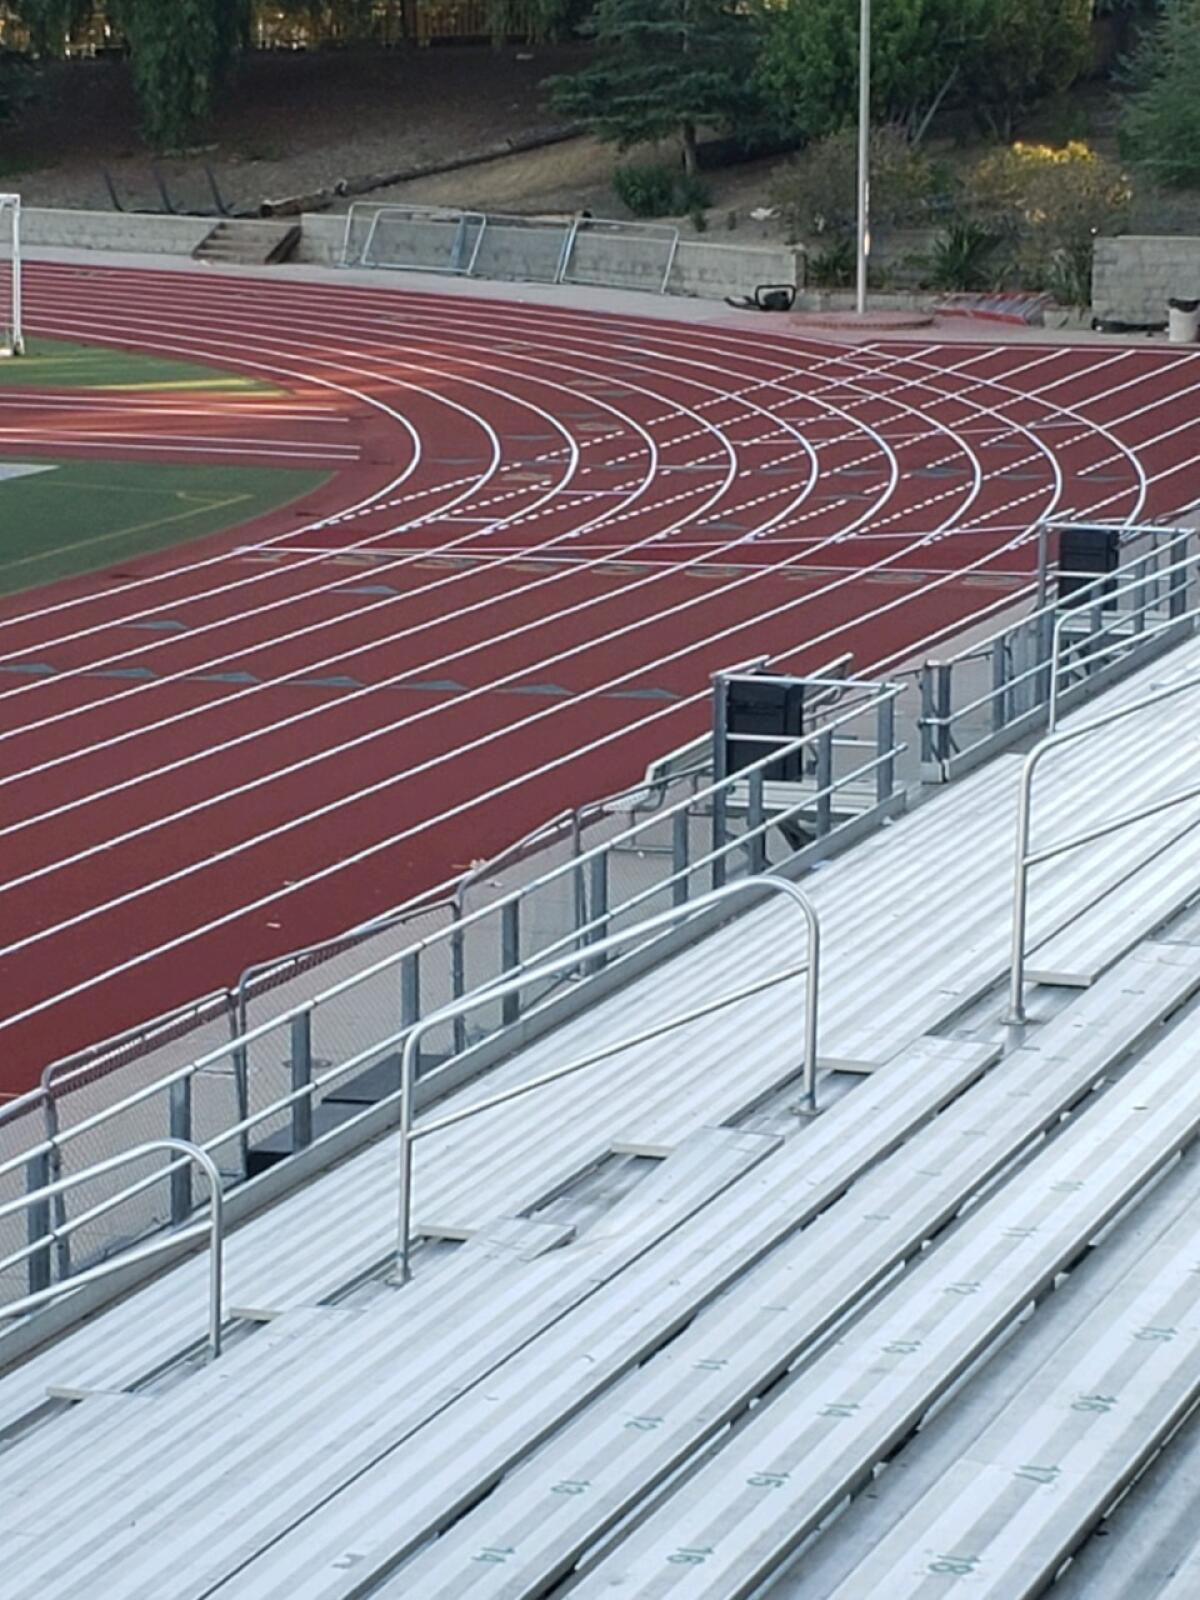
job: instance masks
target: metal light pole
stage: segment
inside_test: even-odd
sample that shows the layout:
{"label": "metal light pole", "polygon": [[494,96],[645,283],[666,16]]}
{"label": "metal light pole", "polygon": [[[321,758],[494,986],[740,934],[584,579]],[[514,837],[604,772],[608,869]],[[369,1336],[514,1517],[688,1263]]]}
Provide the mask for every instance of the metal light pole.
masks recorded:
{"label": "metal light pole", "polygon": [[869,147],[870,129],[871,31],[871,0],[861,0],[860,41],[860,86],[859,109],[857,277],[857,292],[856,309],[860,315],[866,311],[868,259],[870,246],[869,220],[870,198]]}

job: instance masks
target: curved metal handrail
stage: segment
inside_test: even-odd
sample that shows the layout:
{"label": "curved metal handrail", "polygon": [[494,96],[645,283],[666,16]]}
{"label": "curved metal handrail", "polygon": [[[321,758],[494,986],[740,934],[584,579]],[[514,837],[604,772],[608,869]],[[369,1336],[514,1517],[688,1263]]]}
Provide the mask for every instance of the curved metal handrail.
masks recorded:
{"label": "curved metal handrail", "polygon": [[[803,1111],[815,1115],[821,934],[819,917],[810,899],[795,883],[768,873],[723,885],[695,899],[586,946],[586,958],[596,957],[655,930],[684,921],[714,904],[747,892],[765,891],[785,894],[802,911],[807,925],[808,943],[803,1069]],[[412,1146],[416,1138],[436,1129],[414,1130],[414,1096],[417,1053],[424,1032],[452,1020],[483,1004],[493,1004],[529,984],[579,966],[581,954],[577,952],[524,970],[515,980],[485,986],[414,1023],[406,1035],[402,1058],[399,1186],[398,1259],[400,1283],[411,1279]],[[446,1126],[580,1070],[601,1059],[718,1009],[711,1004],[632,1038],[497,1095],[482,1100],[436,1125]],[[725,1005],[767,986],[761,983],[739,994],[722,999]],[[783,973],[772,977],[771,983],[793,974]]]}
{"label": "curved metal handrail", "polygon": [[1191,677],[1167,686],[1157,693],[1118,707],[1075,728],[1058,731],[1043,738],[1025,757],[1020,780],[1015,847],[1009,1002],[1004,1021],[1012,1025],[1023,1025],[1028,1021],[1024,1000],[1026,945],[1028,913],[1028,869],[1184,802],[1200,798],[1200,785],[1183,790],[1130,812],[1122,813],[1097,826],[1036,851],[1030,850],[1033,780],[1042,759],[1055,748],[1080,739],[1141,710],[1148,709],[1189,690],[1200,688],[1200,677]]}
{"label": "curved metal handrail", "polygon": [[[0,1320],[15,1317],[66,1294],[88,1282],[102,1278],[177,1245],[207,1229],[210,1241],[209,1306],[208,1345],[212,1360],[221,1354],[224,1223],[224,1204],[219,1170],[209,1153],[192,1143],[172,1136],[146,1142],[81,1171],[23,1195],[0,1206],[0,1217],[19,1212],[156,1151],[167,1150],[181,1154],[200,1167],[209,1181],[211,1196],[209,1223],[172,1234],[166,1239],[127,1253],[17,1300],[0,1306]],[[26,1255],[68,1233],[88,1218],[86,1213],[72,1223],[53,1227],[20,1254]]]}

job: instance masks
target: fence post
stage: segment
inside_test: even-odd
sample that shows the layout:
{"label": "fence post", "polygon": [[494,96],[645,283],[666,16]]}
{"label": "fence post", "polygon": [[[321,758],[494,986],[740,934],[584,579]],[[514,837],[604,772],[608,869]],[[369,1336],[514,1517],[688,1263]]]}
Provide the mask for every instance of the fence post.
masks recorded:
{"label": "fence post", "polygon": [[713,676],[713,780],[715,787],[711,799],[711,888],[715,890],[724,886],[726,873],[725,850],[728,838],[726,804],[727,794],[725,783],[728,776],[727,727],[727,681],[722,673]]}
{"label": "fence post", "polygon": [[[51,1226],[51,1204],[47,1197],[31,1204],[27,1210],[27,1243],[31,1245],[45,1237],[48,1242],[27,1258],[28,1294],[35,1294],[49,1288],[52,1280],[53,1244],[48,1238]],[[27,1195],[51,1185],[50,1150],[44,1150],[28,1159],[25,1169]]]}
{"label": "fence post", "polygon": [[685,904],[689,897],[689,880],[688,869],[690,857],[690,809],[686,807],[673,815],[672,822],[672,905],[677,906]]}
{"label": "fence post", "polygon": [[1008,678],[1007,634],[1001,634],[991,645],[991,677],[992,681],[991,720],[993,734],[1001,732],[1009,721],[1008,700],[1006,689]]}
{"label": "fence post", "polygon": [[[574,926],[577,931],[583,928],[588,921],[586,878],[584,869],[580,864],[572,874],[572,884],[574,903]],[[579,809],[575,807],[571,814],[572,846],[572,859],[577,861],[582,852],[582,828]],[[581,950],[587,942],[582,936],[576,942],[576,949]]]}
{"label": "fence post", "polygon": [[936,685],[937,742],[937,758],[946,765],[950,762],[952,754],[952,744],[950,722],[952,694],[952,666],[948,663],[938,663],[936,670],[937,674]]}
{"label": "fence post", "polygon": [[761,829],[765,819],[763,769],[759,768],[749,774],[748,827],[750,834],[747,851],[749,873],[756,876],[766,870],[766,839]]}
{"label": "fence post", "polygon": [[1058,612],[1047,611],[1040,614],[1038,620],[1038,658],[1042,668],[1037,680],[1039,703],[1048,706],[1051,694],[1051,677],[1055,670],[1055,629]]}
{"label": "fence post", "polygon": [[[520,900],[514,898],[501,906],[501,973],[511,972],[521,964]],[[517,1021],[520,1014],[520,993],[513,993],[504,997],[501,1002],[501,1014],[502,1024],[507,1026]]]}
{"label": "fence post", "polygon": [[[312,1081],[312,1037],[311,1012],[306,1009],[291,1020],[290,1087],[293,1092],[310,1088]],[[292,1152],[309,1147],[313,1136],[313,1106],[311,1093],[304,1093],[291,1102]]]}
{"label": "fence post", "polygon": [[829,790],[833,780],[833,752],[831,731],[825,729],[818,738],[816,779],[817,785],[816,824],[816,837],[823,837],[830,832],[832,824],[832,795]]}
{"label": "fence post", "polygon": [[[461,887],[455,893],[452,908],[452,916],[455,925],[450,936],[451,978],[451,990],[453,1001],[462,1000],[466,989],[464,936],[461,925],[464,912]],[[465,1048],[465,1020],[460,1012],[455,1017],[452,1025],[453,1043],[452,1049],[455,1055],[462,1053]]]}
{"label": "fence post", "polygon": [[876,714],[876,755],[880,762],[877,768],[876,798],[878,804],[883,804],[891,798],[895,789],[895,700],[891,694],[885,694],[878,703]]}
{"label": "fence post", "polygon": [[[604,851],[591,858],[590,867],[590,897],[589,920],[598,924],[589,931],[588,942],[599,942],[608,935],[608,852]],[[606,963],[606,957],[602,955],[589,959],[584,970],[590,974],[601,970]]]}
{"label": "fence post", "polygon": [[[237,1120],[242,1125],[249,1118],[248,1053],[245,1046],[236,1042],[246,1031],[246,1010],[245,973],[239,980],[237,992],[230,1011],[230,1027],[233,1046],[231,1053],[231,1069],[234,1083]],[[245,1179],[248,1173],[249,1129],[243,1125],[238,1134],[238,1144],[241,1178]]]}
{"label": "fence post", "polygon": [[920,687],[921,709],[919,721],[921,748],[920,749],[922,768],[932,765],[935,759],[935,750],[933,726],[934,704],[933,679],[933,665],[927,661],[920,671]]}
{"label": "fence post", "polygon": [[[171,1137],[192,1143],[192,1078],[189,1074],[171,1081],[169,1092],[169,1120]],[[192,1184],[193,1172],[191,1161],[179,1163],[173,1156],[170,1177],[170,1215],[172,1224],[179,1225],[189,1217],[193,1208]]]}
{"label": "fence post", "polygon": [[[57,1183],[63,1176],[61,1147],[59,1143],[59,1124],[57,1102],[48,1090],[44,1108],[44,1125],[46,1139],[50,1146],[47,1156],[48,1182]],[[55,1266],[59,1282],[71,1275],[71,1235],[63,1230],[59,1235],[54,1244]],[[66,1191],[55,1195],[52,1204],[52,1213],[57,1226],[63,1228],[67,1220],[67,1206]]]}

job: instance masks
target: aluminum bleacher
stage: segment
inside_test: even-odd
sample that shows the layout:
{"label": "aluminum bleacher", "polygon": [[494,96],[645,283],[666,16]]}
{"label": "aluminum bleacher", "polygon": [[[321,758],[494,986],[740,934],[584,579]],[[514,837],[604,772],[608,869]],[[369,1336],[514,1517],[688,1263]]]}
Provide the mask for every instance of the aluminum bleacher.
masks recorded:
{"label": "aluminum bleacher", "polygon": [[[1193,639],[1061,723],[1066,733],[1122,711],[1096,734],[1061,741],[1039,772],[1033,845],[1090,836],[1032,868],[1025,1026],[1007,1020],[1014,819],[1022,756],[1003,754],[802,879],[822,928],[819,1116],[796,1114],[805,1000],[801,974],[669,1031],[670,1019],[804,957],[798,921],[778,898],[681,939],[588,1005],[584,974],[571,1012],[438,1100],[437,1116],[488,1106],[416,1143],[413,1279],[396,1278],[397,1138],[389,1133],[241,1223],[227,1240],[224,1353],[207,1361],[201,1339],[209,1262],[198,1252],[72,1323],[69,1297],[0,1335],[0,1600],[201,1600],[602,1596],[874,1600],[874,1596],[1186,1596],[1196,1587],[1193,1407],[1200,1401],[1199,1088],[1194,1043],[1200,972],[1200,750],[1194,734],[1200,643]],[[662,1025],[665,1031],[566,1077],[562,1065]]]}

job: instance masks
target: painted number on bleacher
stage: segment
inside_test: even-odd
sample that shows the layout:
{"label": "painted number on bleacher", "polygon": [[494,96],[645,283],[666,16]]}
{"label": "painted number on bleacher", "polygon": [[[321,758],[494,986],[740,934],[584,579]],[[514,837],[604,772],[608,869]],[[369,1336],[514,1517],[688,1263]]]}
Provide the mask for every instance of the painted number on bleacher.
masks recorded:
{"label": "painted number on bleacher", "polygon": [[851,1417],[859,1408],[858,1403],[851,1403],[833,1402],[822,1408],[820,1415],[827,1418],[843,1419]]}
{"label": "painted number on bleacher", "polygon": [[1061,1468],[1054,1466],[1025,1465],[1015,1470],[1014,1476],[1021,1478],[1043,1485],[1049,1485],[1056,1481],[1061,1474]]}
{"label": "painted number on bleacher", "polygon": [[712,1547],[689,1548],[683,1547],[667,1557],[668,1562],[673,1564],[696,1565],[704,1563],[713,1553]]}
{"label": "painted number on bleacher", "polygon": [[1173,1328],[1150,1326],[1137,1330],[1135,1336],[1138,1340],[1153,1342],[1168,1342],[1176,1336],[1177,1330]]}
{"label": "painted number on bleacher", "polygon": [[769,1472],[755,1474],[748,1478],[747,1482],[749,1486],[759,1488],[782,1488],[787,1481],[789,1475]]}
{"label": "painted number on bleacher", "polygon": [[945,1292],[961,1296],[968,1296],[979,1292],[981,1285],[979,1281],[963,1281],[947,1284]]}
{"label": "painted number on bleacher", "polygon": [[716,1371],[720,1371],[729,1365],[727,1358],[711,1358],[700,1360],[694,1364],[695,1370]]}
{"label": "painted number on bleacher", "polygon": [[915,1354],[921,1347],[920,1341],[897,1340],[883,1346],[884,1353],[899,1356]]}
{"label": "painted number on bleacher", "polygon": [[510,1556],[515,1553],[514,1547],[486,1547],[473,1558],[476,1562],[495,1564],[506,1562]]}
{"label": "painted number on bleacher", "polygon": [[641,1431],[652,1431],[662,1425],[663,1417],[652,1417],[642,1416],[629,1419],[625,1425],[626,1428]]}
{"label": "painted number on bleacher", "polygon": [[968,1576],[978,1564],[979,1558],[974,1556],[964,1557],[943,1556],[928,1564],[928,1569],[930,1573],[960,1576]]}
{"label": "painted number on bleacher", "polygon": [[1109,1413],[1117,1403],[1116,1397],[1094,1394],[1079,1396],[1072,1404],[1072,1409],[1081,1412],[1092,1412]]}
{"label": "painted number on bleacher", "polygon": [[564,1480],[553,1485],[551,1492],[562,1495],[578,1495],[584,1493],[590,1486],[590,1480]]}

